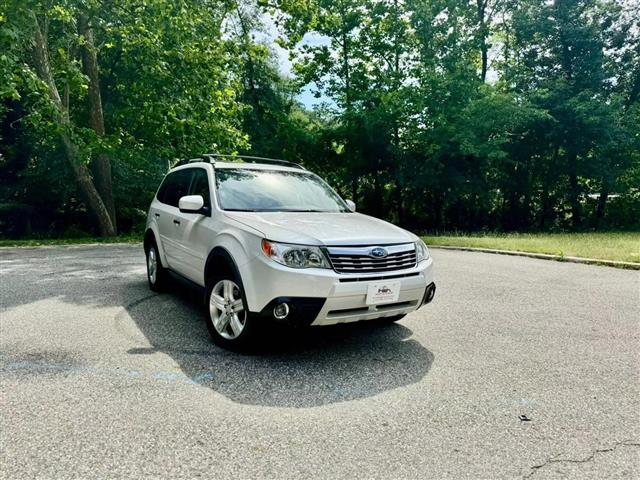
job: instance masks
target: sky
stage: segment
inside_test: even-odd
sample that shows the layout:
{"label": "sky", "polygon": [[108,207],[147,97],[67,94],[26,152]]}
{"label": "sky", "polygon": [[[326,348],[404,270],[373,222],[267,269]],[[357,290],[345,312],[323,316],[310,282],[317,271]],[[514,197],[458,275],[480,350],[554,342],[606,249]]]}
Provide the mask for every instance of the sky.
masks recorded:
{"label": "sky", "polygon": [[[262,22],[264,26],[264,32],[256,32],[256,39],[271,48],[277,58],[281,73],[288,77],[292,77],[292,63],[289,58],[289,51],[279,46],[275,41],[278,36],[278,29],[270,15],[264,14],[262,18]],[[298,100],[307,108],[311,108],[324,102],[332,102],[329,98],[322,96],[316,99],[312,92],[312,86],[306,86],[298,96]],[[329,38],[315,33],[307,33],[297,46],[308,45],[328,45],[330,42]]]}
{"label": "sky", "polygon": [[[275,41],[278,36],[278,29],[272,16],[264,13],[261,19],[264,29],[260,32],[255,32],[256,39],[260,41],[271,48],[277,58],[278,64],[283,75],[290,77],[292,76],[292,63],[289,58],[289,52],[285,49],[279,46]],[[317,98],[312,94],[314,89],[312,85],[307,85],[298,96],[299,101],[307,108],[312,108],[323,103],[334,103],[331,99],[323,95]],[[305,35],[298,46],[305,45],[329,45],[330,41],[328,37],[315,33],[310,33]],[[491,68],[491,60],[501,53],[499,47],[494,46],[489,53],[490,57],[487,79],[488,83],[495,83],[498,79],[498,72]],[[621,4],[625,7],[625,14],[633,15],[640,10],[640,0],[620,0]]]}
{"label": "sky", "polygon": [[[264,13],[262,17],[263,31],[254,32],[257,40],[270,47],[276,56],[281,73],[288,77],[292,77],[292,63],[290,59],[288,50],[279,46],[275,41],[278,36],[278,29],[272,17]],[[307,85],[297,97],[304,106],[310,109],[317,105],[324,103],[334,104],[333,100],[323,94],[317,99],[313,93],[314,85]],[[329,45],[331,40],[327,37],[314,32],[305,35],[298,46],[307,45]],[[492,84],[498,80],[497,72],[493,69],[489,68],[487,75],[487,81]],[[499,49],[494,48],[490,53],[490,57],[499,54]],[[640,1],[640,0],[630,0],[633,1]]]}

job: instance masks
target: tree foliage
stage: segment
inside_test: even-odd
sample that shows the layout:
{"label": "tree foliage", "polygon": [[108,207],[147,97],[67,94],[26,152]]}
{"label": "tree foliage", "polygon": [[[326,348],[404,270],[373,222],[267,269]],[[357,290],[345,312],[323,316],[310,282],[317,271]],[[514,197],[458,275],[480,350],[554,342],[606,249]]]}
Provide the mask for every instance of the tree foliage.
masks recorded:
{"label": "tree foliage", "polygon": [[[171,161],[212,151],[275,156],[301,162],[325,176],[345,196],[357,202],[360,210],[421,230],[640,228],[640,21],[633,0],[281,0],[267,1],[179,0],[0,0],[0,235],[56,235],[86,232],[106,234],[142,228],[146,207]],[[291,76],[283,75],[272,44],[262,39],[274,24],[277,31],[275,42],[287,51],[293,64]],[[303,87],[314,91],[325,103],[312,109],[297,99]]]}

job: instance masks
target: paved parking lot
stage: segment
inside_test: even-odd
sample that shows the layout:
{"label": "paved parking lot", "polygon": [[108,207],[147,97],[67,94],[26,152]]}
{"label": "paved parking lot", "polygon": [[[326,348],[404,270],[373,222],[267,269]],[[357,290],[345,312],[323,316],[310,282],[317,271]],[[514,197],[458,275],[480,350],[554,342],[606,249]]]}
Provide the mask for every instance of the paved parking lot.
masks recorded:
{"label": "paved parking lot", "polygon": [[88,246],[0,250],[0,478],[33,478],[215,477],[224,478],[640,478],[640,272],[478,253],[434,250],[438,290],[434,303],[392,326],[358,325],[320,328],[268,338],[262,355],[245,356],[227,352],[211,344],[194,294],[178,286],[175,294],[155,295],[147,289],[141,246]]}

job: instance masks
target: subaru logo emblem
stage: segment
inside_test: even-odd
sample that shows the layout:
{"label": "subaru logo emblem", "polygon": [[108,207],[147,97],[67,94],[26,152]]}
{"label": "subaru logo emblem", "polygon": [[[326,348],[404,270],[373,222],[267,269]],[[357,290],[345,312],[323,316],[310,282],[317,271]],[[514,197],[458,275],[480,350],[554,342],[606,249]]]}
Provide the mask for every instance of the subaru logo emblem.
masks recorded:
{"label": "subaru logo emblem", "polygon": [[371,257],[379,258],[383,258],[387,256],[388,254],[387,250],[381,247],[376,247],[371,249],[370,254]]}

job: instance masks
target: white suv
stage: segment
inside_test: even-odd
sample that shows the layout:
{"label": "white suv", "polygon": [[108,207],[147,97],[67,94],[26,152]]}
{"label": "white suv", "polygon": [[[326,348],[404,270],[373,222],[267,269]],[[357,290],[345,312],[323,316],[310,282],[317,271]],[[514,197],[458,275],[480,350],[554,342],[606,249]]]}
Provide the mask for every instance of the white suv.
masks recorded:
{"label": "white suv", "polygon": [[357,213],[353,202],[344,200],[318,176],[297,165],[278,160],[236,156],[207,155],[202,158],[182,162],[165,177],[149,209],[144,240],[149,285],[152,290],[159,291],[166,287],[170,272],[205,288],[208,328],[215,342],[224,347],[233,348],[245,345],[261,327],[275,321],[296,325],[323,325],[377,319],[395,321],[431,301],[435,293],[431,259],[426,245],[414,234],[381,220]]}

